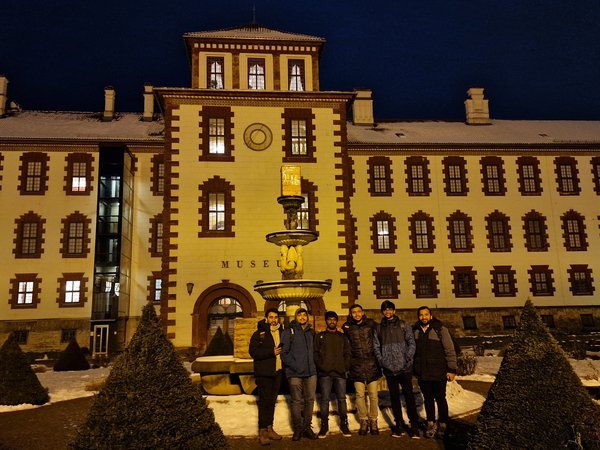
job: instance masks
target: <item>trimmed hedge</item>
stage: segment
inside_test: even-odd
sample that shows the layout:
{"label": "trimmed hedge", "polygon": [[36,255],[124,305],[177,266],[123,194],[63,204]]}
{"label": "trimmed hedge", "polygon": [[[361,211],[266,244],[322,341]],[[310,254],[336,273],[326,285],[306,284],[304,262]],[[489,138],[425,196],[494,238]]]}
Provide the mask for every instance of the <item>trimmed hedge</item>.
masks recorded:
{"label": "trimmed hedge", "polygon": [[0,404],[5,405],[31,404],[38,405],[46,404],[49,400],[48,390],[42,386],[32,369],[28,358],[22,351],[13,334],[11,334],[0,348]]}
{"label": "trimmed hedge", "polygon": [[64,351],[60,353],[58,358],[54,365],[53,370],[56,371],[81,371],[90,369],[90,366],[82,350],[76,340],[72,339],[68,344]]}
{"label": "trimmed hedge", "polygon": [[[571,366],[561,348],[545,327],[529,299],[523,310],[519,327],[507,350],[495,381],[490,389],[478,419],[475,431],[469,442],[468,449],[473,450],[555,449],[570,448],[600,449],[600,407],[594,403]],[[572,447],[579,439],[583,447]]]}
{"label": "trimmed hedge", "polygon": [[213,413],[202,396],[200,387],[192,384],[189,376],[173,346],[162,329],[152,304],[147,304],[143,310],[140,323],[126,350],[117,358],[104,386],[97,395],[85,422],[78,431],[78,435],[70,447],[76,449],[201,449],[212,450],[227,448],[227,443],[220,427],[215,421]]}

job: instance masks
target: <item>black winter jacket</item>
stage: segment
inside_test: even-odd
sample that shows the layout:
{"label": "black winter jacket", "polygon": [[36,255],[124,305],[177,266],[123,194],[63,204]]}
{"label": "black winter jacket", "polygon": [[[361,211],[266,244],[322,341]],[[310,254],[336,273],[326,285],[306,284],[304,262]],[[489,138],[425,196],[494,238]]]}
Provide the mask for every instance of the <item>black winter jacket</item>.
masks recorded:
{"label": "black winter jacket", "polygon": [[[271,377],[276,375],[276,357],[274,351],[275,344],[270,329],[269,323],[265,320],[260,320],[257,325],[257,331],[254,332],[250,340],[249,349],[250,356],[254,359],[254,372],[255,376]],[[283,325],[280,325],[279,332],[281,338],[281,332],[283,329]]]}
{"label": "black winter jacket", "polygon": [[381,377],[381,371],[378,365],[374,350],[374,336],[376,324],[373,320],[365,317],[359,324],[351,316],[342,328],[350,343],[351,351],[351,362],[349,376],[353,381],[360,381],[369,383],[378,379]]}
{"label": "black winter jacket", "polygon": [[394,315],[391,319],[383,318],[380,324],[376,326],[375,341],[375,353],[379,363],[383,370],[384,375],[391,376],[406,372],[412,373],[413,369],[413,359],[415,351],[415,342],[412,327],[408,324]]}
{"label": "black winter jacket", "polygon": [[452,339],[448,330],[438,319],[433,318],[427,330],[424,333],[418,323],[413,327],[416,345],[416,350],[414,362],[414,373],[420,379],[426,381],[441,381],[446,379],[447,373],[456,373],[457,367],[457,360],[456,353]]}
{"label": "black winter jacket", "polygon": [[315,362],[319,376],[329,376],[346,378],[348,372],[350,367],[351,355],[350,343],[344,334],[339,331],[330,331],[326,330],[317,334],[314,346],[314,356]]}

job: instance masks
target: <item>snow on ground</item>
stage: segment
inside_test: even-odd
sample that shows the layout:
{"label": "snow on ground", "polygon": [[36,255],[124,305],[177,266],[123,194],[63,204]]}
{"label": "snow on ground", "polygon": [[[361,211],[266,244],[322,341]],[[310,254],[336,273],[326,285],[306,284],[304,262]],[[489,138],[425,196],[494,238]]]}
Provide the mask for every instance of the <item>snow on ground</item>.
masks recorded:
{"label": "snow on ground", "polygon": [[[207,399],[215,414],[217,420],[227,435],[234,436],[255,436],[257,432],[257,397],[250,395],[236,395],[234,396],[208,396]],[[49,389],[51,403],[93,395],[93,391],[86,391],[85,386],[106,377],[109,372],[109,368],[99,368],[86,371],[66,372],[55,372],[51,370],[37,374],[43,386]],[[462,417],[479,411],[485,399],[483,396],[463,389],[458,383],[454,382],[448,385],[447,395],[451,417]],[[493,382],[503,359],[494,354],[487,356],[477,357],[478,362],[475,374],[457,378],[463,380]],[[585,386],[600,386],[600,360],[569,360]],[[289,408],[289,397],[280,395],[277,402],[274,429],[285,435],[291,435]],[[392,420],[388,394],[382,394],[380,398],[380,409],[379,424],[382,429],[388,428]],[[348,395],[349,423],[351,429],[359,429],[355,413],[354,395]],[[27,404],[14,406],[0,406],[0,413],[39,407]],[[332,431],[338,431],[338,421],[336,415],[330,419],[330,427]],[[315,418],[312,423],[316,432],[319,422],[316,415],[318,408],[318,401],[315,406]],[[424,416],[423,406],[418,404],[420,415]],[[186,362],[186,367],[189,371],[190,364]],[[330,410],[335,410],[334,401]]]}

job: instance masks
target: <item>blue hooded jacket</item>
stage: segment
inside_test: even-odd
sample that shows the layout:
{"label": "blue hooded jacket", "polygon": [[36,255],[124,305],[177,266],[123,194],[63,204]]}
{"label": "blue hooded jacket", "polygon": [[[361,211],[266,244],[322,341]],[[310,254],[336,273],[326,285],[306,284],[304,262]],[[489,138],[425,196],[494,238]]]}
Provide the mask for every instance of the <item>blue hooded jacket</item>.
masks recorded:
{"label": "blue hooded jacket", "polygon": [[413,368],[413,360],[416,348],[415,340],[412,327],[395,315],[390,319],[383,318],[380,324],[378,324],[375,333],[374,340],[375,354],[380,365],[383,369],[384,375],[397,375],[404,372],[412,372]]}
{"label": "blue hooded jacket", "polygon": [[291,322],[288,328],[284,329],[281,335],[281,341],[282,347],[281,358],[285,372],[286,377],[308,377],[317,374],[316,366],[314,360],[314,345],[315,333],[310,324],[307,324],[304,329],[296,322]]}

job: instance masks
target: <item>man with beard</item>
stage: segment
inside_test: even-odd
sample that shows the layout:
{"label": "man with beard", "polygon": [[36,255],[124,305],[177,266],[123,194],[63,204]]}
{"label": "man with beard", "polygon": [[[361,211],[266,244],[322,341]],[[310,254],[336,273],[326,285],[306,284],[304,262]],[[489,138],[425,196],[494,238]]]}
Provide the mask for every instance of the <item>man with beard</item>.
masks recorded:
{"label": "man with beard", "polygon": [[295,320],[291,322],[289,327],[283,331],[281,339],[282,345],[281,356],[290,391],[291,401],[291,412],[293,427],[293,435],[292,440],[297,441],[303,436],[309,439],[318,439],[311,427],[311,423],[317,382],[317,375],[314,359],[314,343],[315,333],[308,321],[308,311],[300,307],[295,314]]}
{"label": "man with beard", "polygon": [[279,315],[277,309],[271,308],[265,311],[265,320],[261,320],[258,324],[257,331],[252,335],[249,346],[249,352],[254,361],[254,370],[259,399],[259,412],[258,416],[259,426],[259,441],[261,445],[269,445],[271,440],[282,440],[281,436],[273,430],[274,411],[282,377],[282,368],[280,339],[282,327],[279,322]]}
{"label": "man with beard", "polygon": [[[415,341],[412,327],[395,315],[395,306],[393,302],[387,300],[381,303],[381,309],[383,317],[376,330],[375,337],[375,353],[387,382],[395,424],[392,428],[392,437],[399,437],[408,432],[412,438],[419,438],[420,434],[418,425],[419,421],[412,383],[413,359],[415,351]],[[400,395],[400,386],[405,399],[408,417],[410,421],[409,429],[403,419]]]}
{"label": "man with beard", "polygon": [[[379,434],[377,421],[378,415],[378,379],[382,376],[374,351],[374,336],[376,323],[365,316],[362,306],[354,303],[349,309],[350,313],[348,320],[343,326],[343,330],[350,343],[351,351],[351,360],[349,376],[353,380],[356,394],[356,404],[358,411],[360,423],[359,435],[365,435],[370,431],[373,436]],[[369,402],[368,409],[366,397],[368,395]]]}
{"label": "man with beard", "polygon": [[321,426],[318,436],[325,437],[329,430],[328,421],[330,396],[333,389],[337,400],[337,411],[340,418],[340,430],[343,436],[351,436],[348,426],[346,395],[346,378],[350,365],[351,351],[348,339],[337,329],[338,315],[333,311],[327,311],[325,314],[326,330],[317,334],[314,347],[314,358],[318,373],[318,381],[321,396],[320,409]]}
{"label": "man with beard", "polygon": [[[457,368],[457,359],[454,344],[447,328],[437,319],[432,316],[430,308],[422,305],[417,312],[418,320],[414,328],[414,333],[416,344],[416,349],[414,365],[414,372],[418,379],[419,385],[423,394],[427,420],[427,430],[424,437],[431,438],[437,437],[442,439],[445,433],[448,416],[448,406],[446,398],[446,382],[454,380]],[[437,403],[438,419],[437,424],[435,417],[435,407]]]}

